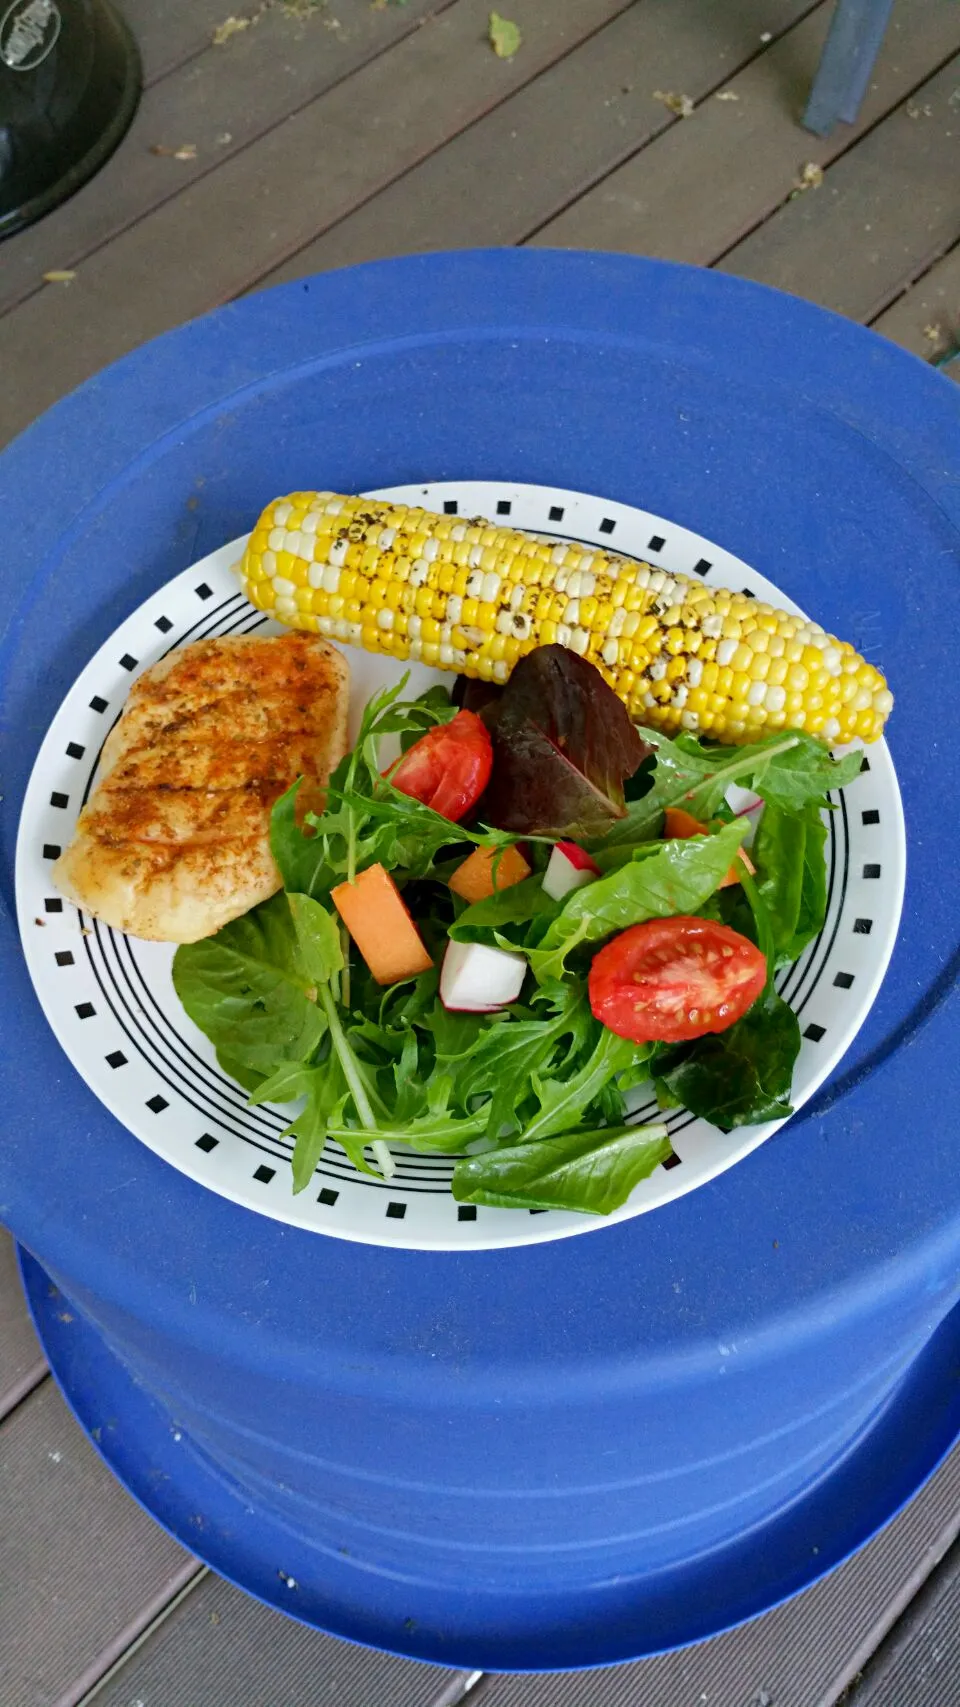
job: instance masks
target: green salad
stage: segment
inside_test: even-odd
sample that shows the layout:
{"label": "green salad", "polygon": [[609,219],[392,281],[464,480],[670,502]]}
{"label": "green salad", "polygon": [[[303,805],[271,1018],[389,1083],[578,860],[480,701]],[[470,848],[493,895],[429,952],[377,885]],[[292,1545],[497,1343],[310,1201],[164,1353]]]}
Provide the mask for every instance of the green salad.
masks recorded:
{"label": "green salad", "polygon": [[[293,1104],[293,1189],[307,1188],[326,1143],[341,1146],[358,1170],[390,1178],[397,1147],[454,1157],[452,1191],[464,1203],[609,1214],[672,1152],[664,1123],[630,1124],[630,1095],[645,1086],[664,1110],[680,1106],[725,1129],[787,1117],[800,1034],[796,1015],[775,991],[774,973],[797,958],[822,927],[827,905],[824,808],[862,768],[859,751],[836,761],[818,739],[785,729],[741,748],[636,727],[598,671],[564,647],[547,646],[528,654],[503,690],[460,684],[457,704],[442,687],[405,699],[406,679],[367,704],[356,744],[329,779],[323,812],[297,813],[298,783],[272,807],[271,846],[284,888],[211,938],[177,949],[172,973],[179,1000],[253,1103]],[[728,804],[732,785],[751,792],[746,811]],[[402,757],[385,764],[388,739]]]}

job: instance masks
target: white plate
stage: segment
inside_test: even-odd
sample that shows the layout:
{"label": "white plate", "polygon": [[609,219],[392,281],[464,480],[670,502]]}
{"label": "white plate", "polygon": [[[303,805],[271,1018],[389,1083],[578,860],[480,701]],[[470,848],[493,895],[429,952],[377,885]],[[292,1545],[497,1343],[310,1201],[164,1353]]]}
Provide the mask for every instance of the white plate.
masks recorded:
{"label": "white plate", "polygon": [[[628,1203],[610,1217],[458,1206],[450,1194],[451,1161],[397,1151],[397,1172],[388,1184],[356,1173],[338,1147],[328,1143],[311,1187],[294,1198],[290,1178],[291,1143],[280,1138],[290,1110],[246,1107],[245,1093],[217,1067],[212,1048],[183,1013],[171,984],[172,947],[127,938],[60,901],[50,881],[50,864],[72,835],[77,813],[91,789],[103,740],[120,712],[133,678],[172,648],[203,636],[276,629],[242,597],[232,571],[245,542],[237,539],[188,569],[142,604],[100,649],[60,706],[38,756],[24,802],[17,852],[17,905],[24,950],[40,1002],[68,1058],[110,1111],[153,1151],[209,1189],[288,1224],[358,1241],[416,1249],[476,1249],[528,1244],[591,1231],[656,1207],[704,1183],[741,1159],[776,1130],[777,1122],[725,1134],[680,1110],[667,1119],[677,1159],[637,1186]],[[840,1059],[866,1017],[888,964],[899,921],[905,873],[905,837],[899,790],[888,750],[883,741],[869,748],[869,769],[837,797],[838,810],[828,815],[829,907],[823,932],[778,983],[800,1017],[803,1041],[794,1076],[793,1105],[802,1106]],[[478,481],[396,488],[378,495],[468,515],[504,519],[522,529],[597,544],[797,610],[773,585],[725,550],[669,521],[626,505],[555,489]],[[351,668],[353,725],[370,692],[402,675],[404,664],[347,648]],[[451,676],[413,665],[411,692]],[[653,1113],[648,1099],[636,1112]]]}

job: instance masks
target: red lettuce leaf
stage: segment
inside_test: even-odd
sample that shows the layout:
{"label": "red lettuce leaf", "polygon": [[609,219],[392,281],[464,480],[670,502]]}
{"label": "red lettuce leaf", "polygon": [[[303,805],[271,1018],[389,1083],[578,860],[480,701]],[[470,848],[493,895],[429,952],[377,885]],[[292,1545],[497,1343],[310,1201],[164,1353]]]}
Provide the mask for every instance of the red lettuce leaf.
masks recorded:
{"label": "red lettuce leaf", "polygon": [[623,704],[594,666],[561,645],[537,648],[517,663],[490,720],[495,757],[492,778],[477,814],[484,822],[514,833],[586,839],[600,836],[625,814],[624,786],[652,751],[633,725]]}

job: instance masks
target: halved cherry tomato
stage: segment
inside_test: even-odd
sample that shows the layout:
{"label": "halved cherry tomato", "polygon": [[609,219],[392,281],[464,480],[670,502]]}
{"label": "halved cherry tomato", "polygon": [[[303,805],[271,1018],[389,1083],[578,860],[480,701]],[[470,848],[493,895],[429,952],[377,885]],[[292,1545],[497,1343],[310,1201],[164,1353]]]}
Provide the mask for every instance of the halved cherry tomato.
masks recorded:
{"label": "halved cherry tomato", "polygon": [[594,957],[589,976],[589,995],[593,1015],[615,1033],[640,1044],[649,1041],[678,1042],[727,1029],[745,1013],[764,988],[767,973],[766,960],[757,947],[741,934],[718,922],[695,917],[677,916],[647,921],[621,933]]}
{"label": "halved cherry tomato", "polygon": [[[699,835],[705,835],[709,833],[708,827],[682,808],[669,807],[665,809],[663,834],[665,839],[687,839]],[[741,848],[738,852],[736,858],[720,884],[719,889],[740,883],[740,873],[737,864],[741,864],[751,876],[755,875],[755,868],[745,850]]]}
{"label": "halved cherry tomato", "polygon": [[435,726],[416,742],[386,775],[399,791],[422,802],[452,822],[459,822],[474,807],[485,789],[491,773],[493,758],[491,738],[479,715],[462,709],[448,724]]}

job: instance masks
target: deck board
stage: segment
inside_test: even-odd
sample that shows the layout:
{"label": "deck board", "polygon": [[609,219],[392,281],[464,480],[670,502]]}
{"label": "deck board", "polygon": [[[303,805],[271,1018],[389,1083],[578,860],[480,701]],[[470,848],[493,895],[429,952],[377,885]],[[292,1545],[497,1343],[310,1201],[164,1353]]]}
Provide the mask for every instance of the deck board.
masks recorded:
{"label": "deck board", "polygon": [[51,1381],[45,1381],[0,1425],[0,1586],[0,1700],[4,1707],[71,1707],[198,1568],[197,1562],[152,1521],[108,1473]]}
{"label": "deck board", "polygon": [[[955,352],[960,354],[960,244],[958,244],[880,316],[874,322],[875,329],[926,361]],[[948,377],[960,383],[960,360],[943,369]]]}
{"label": "deck board", "polygon": [[[146,90],[127,137],[99,175],[63,205],[5,246],[0,274],[0,314],[36,291],[44,291],[43,274],[52,269],[82,269],[88,255],[233,157],[264,134],[418,27],[423,18],[452,0],[412,0],[381,12],[354,0],[345,25],[337,32],[325,27],[323,11],[299,20],[276,6],[255,26],[220,47],[210,46]],[[186,144],[196,149],[196,159],[184,160],[150,151],[157,146],[175,150]]]}
{"label": "deck board", "polygon": [[960,51],[960,12],[952,0],[900,0],[856,127],[839,126],[830,138],[814,138],[797,129],[797,115],[819,57],[833,7],[825,3],[725,86],[737,100],[707,99],[690,120],[681,122],[536,234],[535,243],[555,246],[623,250],[704,265],[715,262],[788,200],[808,162],[827,168],[909,95],[938,59]]}
{"label": "deck board", "polygon": [[955,1546],[916,1598],[898,1626],[876,1652],[844,1700],[844,1707],[957,1707],[960,1702],[960,1546]]}
{"label": "deck board", "polygon": [[60,395],[139,343],[239,293],[313,236],[572,49],[630,4],[630,0],[555,0],[532,17],[521,53],[510,63],[497,59],[485,39],[489,0],[458,0],[382,55],[165,203],[90,257],[71,283],[46,286],[0,320],[0,353],[5,383],[0,402],[0,442],[17,432]]}
{"label": "deck board", "polygon": [[462,1699],[468,1676],[374,1653],[314,1632],[253,1601],[217,1577],[209,1575],[150,1634],[130,1659],[82,1707],[130,1707],[139,1699],[148,1707],[256,1707],[297,1707],[329,1702],[337,1707],[440,1707],[452,1707]]}
{"label": "deck board", "polygon": [[[702,0],[647,0],[608,25],[580,49],[348,217],[262,281],[265,285],[390,253],[522,241],[572,201],[575,211],[593,199],[584,193],[640,148],[640,163],[658,152],[644,145],[680,127],[653,91],[681,91],[698,100],[731,78],[745,63],[768,60],[752,8],[726,8],[719,14],[703,7]],[[809,0],[772,0],[764,9],[770,28],[785,31],[812,8]],[[625,228],[621,226],[620,240],[586,247],[624,247]]]}
{"label": "deck board", "polygon": [[21,1289],[13,1242],[0,1227],[0,1421],[44,1378],[46,1362],[33,1330],[28,1314]]}
{"label": "deck board", "polygon": [[722,259],[721,269],[790,291],[855,319],[871,320],[960,239],[960,58],[958,54],[829,170],[821,188],[796,197]]}

